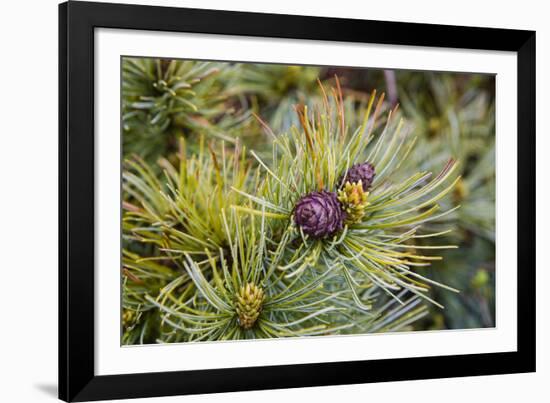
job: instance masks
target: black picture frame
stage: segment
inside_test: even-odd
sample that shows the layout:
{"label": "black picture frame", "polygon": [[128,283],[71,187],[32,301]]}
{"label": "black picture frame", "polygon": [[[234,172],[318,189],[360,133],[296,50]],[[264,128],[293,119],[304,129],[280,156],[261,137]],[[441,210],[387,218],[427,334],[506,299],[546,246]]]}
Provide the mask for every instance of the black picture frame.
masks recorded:
{"label": "black picture frame", "polygon": [[[282,15],[70,1],[59,6],[59,398],[66,401],[81,401],[329,385],[528,372],[535,371],[535,32],[515,30]],[[275,366],[96,376],[94,366],[94,28],[113,28],[349,42],[508,51],[517,52],[518,158],[518,261],[517,352],[496,353]]]}

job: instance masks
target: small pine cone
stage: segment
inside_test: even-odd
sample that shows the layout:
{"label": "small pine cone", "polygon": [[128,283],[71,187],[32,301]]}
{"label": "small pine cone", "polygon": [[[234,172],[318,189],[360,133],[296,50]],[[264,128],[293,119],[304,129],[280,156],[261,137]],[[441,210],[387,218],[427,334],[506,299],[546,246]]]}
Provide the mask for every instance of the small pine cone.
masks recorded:
{"label": "small pine cone", "polygon": [[338,198],[346,215],[345,224],[352,224],[361,221],[365,214],[365,209],[369,203],[367,202],[368,192],[365,192],[361,180],[356,183],[345,182],[346,183],[343,189],[338,191]]}
{"label": "small pine cone", "polygon": [[264,299],[264,293],[261,288],[252,283],[248,283],[244,286],[242,286],[236,297],[235,307],[238,317],[239,325],[245,329],[249,329],[253,327],[257,320],[261,312]]}
{"label": "small pine cone", "polygon": [[344,186],[348,182],[352,184],[361,181],[363,186],[363,190],[365,191],[369,190],[371,186],[375,176],[375,170],[373,165],[367,162],[364,163],[356,164],[349,168],[346,173],[341,176],[337,183],[340,188]]}
{"label": "small pine cone", "polygon": [[336,193],[332,192],[322,191],[320,192],[312,192],[302,197],[295,206],[294,213],[294,220],[304,233],[314,238],[323,238],[331,235],[342,229],[345,215],[337,198]]}

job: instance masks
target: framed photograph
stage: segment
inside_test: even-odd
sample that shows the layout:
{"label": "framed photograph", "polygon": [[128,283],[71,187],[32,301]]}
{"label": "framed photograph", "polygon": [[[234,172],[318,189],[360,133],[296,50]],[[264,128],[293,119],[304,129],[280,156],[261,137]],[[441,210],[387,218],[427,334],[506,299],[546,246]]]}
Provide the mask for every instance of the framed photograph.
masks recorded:
{"label": "framed photograph", "polygon": [[59,6],[59,145],[60,149],[59,334],[59,397],[65,402],[527,372],[535,371],[535,33],[531,31],[249,13],[70,1]]}

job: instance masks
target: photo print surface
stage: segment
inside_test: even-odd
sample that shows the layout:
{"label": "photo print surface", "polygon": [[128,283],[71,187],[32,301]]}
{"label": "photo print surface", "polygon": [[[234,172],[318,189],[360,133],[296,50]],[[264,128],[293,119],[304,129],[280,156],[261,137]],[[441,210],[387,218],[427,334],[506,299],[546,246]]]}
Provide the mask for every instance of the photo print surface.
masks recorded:
{"label": "photo print surface", "polygon": [[123,56],[121,99],[122,172],[121,345],[263,339],[495,327],[495,75],[485,74],[223,62]]}

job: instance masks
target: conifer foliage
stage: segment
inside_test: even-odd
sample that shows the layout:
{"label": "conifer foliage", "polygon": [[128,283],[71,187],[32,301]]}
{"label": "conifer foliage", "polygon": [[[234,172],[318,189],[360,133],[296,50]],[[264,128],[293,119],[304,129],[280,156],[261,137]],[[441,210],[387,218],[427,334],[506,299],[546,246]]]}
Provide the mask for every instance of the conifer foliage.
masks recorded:
{"label": "conifer foliage", "polygon": [[[491,209],[491,173],[472,175],[471,168],[491,164],[485,158],[470,159],[467,144],[458,148],[455,159],[441,143],[431,162],[422,161],[420,147],[437,148],[433,135],[418,131],[413,123],[424,113],[416,110],[413,119],[372,90],[367,93],[345,87],[347,75],[330,77],[323,68],[288,66],[257,65],[137,58],[124,58],[122,67],[123,143],[124,162],[123,191],[122,344],[166,343],[370,333],[422,329],[436,324],[445,301],[455,301],[465,280],[490,293],[486,280],[481,286],[465,272],[455,278],[435,273],[447,270],[442,255],[459,254],[468,229],[478,220],[474,213],[461,213],[462,205],[475,197]],[[471,183],[483,184],[483,189],[473,196],[463,189]],[[491,235],[491,215],[479,236]],[[466,143],[459,133],[458,144]]]}

